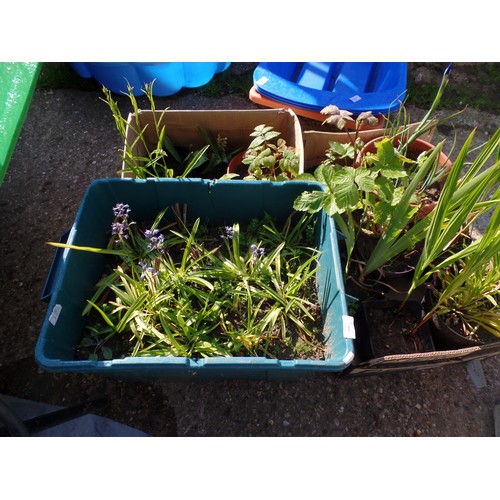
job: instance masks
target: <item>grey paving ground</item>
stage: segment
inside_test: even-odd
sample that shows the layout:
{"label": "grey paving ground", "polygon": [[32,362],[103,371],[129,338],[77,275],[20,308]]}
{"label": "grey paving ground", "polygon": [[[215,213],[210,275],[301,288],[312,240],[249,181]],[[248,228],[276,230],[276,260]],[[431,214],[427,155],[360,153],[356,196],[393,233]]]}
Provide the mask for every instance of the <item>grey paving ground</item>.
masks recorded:
{"label": "grey paving ground", "polygon": [[[292,382],[250,381],[131,383],[87,375],[45,373],[36,366],[33,359],[34,348],[47,306],[39,299],[54,253],[45,243],[58,237],[70,227],[87,186],[94,178],[115,177],[120,165],[119,150],[122,146],[111,115],[96,90],[36,90],[23,130],[0,191],[0,393],[64,407],[106,395],[110,403],[98,414],[156,436],[495,436],[494,409],[500,398],[500,359],[496,357],[482,361],[485,385],[479,389],[471,380],[466,365],[460,364],[427,370],[339,380],[335,375],[323,375]],[[258,107],[245,97],[230,95],[220,98],[196,97],[194,92],[183,92],[175,96],[158,99],[158,107],[177,109],[248,109]],[[480,126],[479,141],[498,126],[498,117],[470,109],[461,115],[456,126],[461,138],[475,126]],[[442,136],[451,133],[451,129],[443,129]],[[121,98],[125,110],[127,100]]]}

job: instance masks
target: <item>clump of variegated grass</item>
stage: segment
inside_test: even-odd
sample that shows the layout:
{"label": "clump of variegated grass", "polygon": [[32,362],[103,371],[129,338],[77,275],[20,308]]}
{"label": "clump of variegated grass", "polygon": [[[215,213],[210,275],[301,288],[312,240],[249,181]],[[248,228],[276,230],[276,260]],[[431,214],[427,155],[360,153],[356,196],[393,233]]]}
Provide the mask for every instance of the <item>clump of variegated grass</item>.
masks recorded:
{"label": "clump of variegated grass", "polygon": [[315,278],[319,253],[311,243],[315,217],[305,214],[291,216],[280,230],[269,218],[258,222],[248,234],[237,223],[221,228],[217,239],[210,235],[199,219],[189,226],[178,216],[176,222],[161,226],[164,212],[160,213],[152,225],[145,230],[130,218],[130,206],[119,203],[114,209],[115,218],[108,248],[102,249],[59,244],[72,249],[113,255],[117,262],[112,271],[101,279],[84,312],[95,319],[82,341],[82,346],[89,351],[92,359],[113,357],[112,342],[119,338],[128,342],[127,356],[176,356],[197,357],[220,356],[274,356],[296,344],[321,347],[317,313],[319,309],[315,299]]}

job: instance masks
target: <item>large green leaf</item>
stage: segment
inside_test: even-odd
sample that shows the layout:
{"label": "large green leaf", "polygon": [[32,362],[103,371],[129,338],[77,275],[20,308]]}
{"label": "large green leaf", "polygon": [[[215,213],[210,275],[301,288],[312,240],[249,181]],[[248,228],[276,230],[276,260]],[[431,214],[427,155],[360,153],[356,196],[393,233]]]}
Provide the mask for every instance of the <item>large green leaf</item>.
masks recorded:
{"label": "large green leaf", "polygon": [[354,159],[355,153],[354,146],[350,143],[341,143],[333,141],[329,141],[329,150],[327,156],[333,160],[338,159],[349,158]]}
{"label": "large green leaf", "polygon": [[377,143],[377,152],[378,160],[375,165],[380,169],[381,175],[388,178],[395,179],[408,176],[403,163],[411,161],[399,154],[397,152],[391,140],[387,138]]}
{"label": "large green leaf", "polygon": [[299,211],[305,211],[310,213],[314,213],[320,211],[323,207],[323,205],[329,195],[325,192],[321,191],[305,191],[300,194],[294,201],[293,208]]}
{"label": "large green leaf", "polygon": [[356,169],[352,167],[345,167],[339,170],[335,170],[331,169],[330,172],[332,172],[330,179],[330,181],[333,185],[350,184],[354,183],[356,176]]}
{"label": "large green leaf", "polygon": [[358,168],[360,169],[356,169],[355,181],[358,186],[360,191],[369,192],[374,192],[376,188],[376,184],[375,179],[376,174],[368,169],[362,168]]}
{"label": "large green leaf", "polygon": [[359,190],[356,184],[352,181],[338,184],[335,189],[333,193],[335,201],[338,207],[343,211],[347,209],[353,210],[357,208],[360,198]]}
{"label": "large green leaf", "polygon": [[328,190],[335,191],[337,183],[342,182],[342,177],[337,177],[336,175],[338,171],[337,169],[330,167],[322,167],[318,173],[318,180],[327,187]]}

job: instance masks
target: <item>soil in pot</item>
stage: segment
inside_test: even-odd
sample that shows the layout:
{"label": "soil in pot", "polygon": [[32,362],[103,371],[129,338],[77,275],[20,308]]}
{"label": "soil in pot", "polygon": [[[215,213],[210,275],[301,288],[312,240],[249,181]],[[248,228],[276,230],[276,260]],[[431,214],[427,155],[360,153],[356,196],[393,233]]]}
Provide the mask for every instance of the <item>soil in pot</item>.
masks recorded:
{"label": "soil in pot", "polygon": [[391,355],[411,354],[436,351],[429,331],[425,324],[414,332],[414,328],[422,318],[422,305],[416,301],[408,301],[404,304],[399,301],[386,300],[382,301],[368,301],[363,304],[363,319],[359,322],[360,328],[360,343],[364,344],[362,348],[366,358],[376,358]]}

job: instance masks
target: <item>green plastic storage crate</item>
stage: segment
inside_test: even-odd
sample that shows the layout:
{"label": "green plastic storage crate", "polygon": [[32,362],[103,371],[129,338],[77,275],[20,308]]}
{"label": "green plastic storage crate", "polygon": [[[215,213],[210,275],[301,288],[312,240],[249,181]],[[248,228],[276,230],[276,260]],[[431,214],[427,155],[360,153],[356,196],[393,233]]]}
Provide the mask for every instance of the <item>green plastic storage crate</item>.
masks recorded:
{"label": "green plastic storage crate", "polygon": [[28,62],[24,63],[12,62],[0,62],[0,185],[2,184],[14,149],[25,119],[40,70],[42,64]]}
{"label": "green plastic storage crate", "polygon": [[[191,379],[200,378],[218,379],[222,378],[287,379],[317,372],[339,372],[345,369],[354,358],[351,319],[348,315],[338,248],[337,234],[332,219],[322,212],[318,216],[317,246],[321,252],[317,283],[319,298],[324,320],[324,335],[327,345],[326,360],[283,360],[260,357],[217,357],[202,359],[179,357],[132,357],[103,361],[77,360],[74,356],[75,346],[80,340],[84,327],[83,308],[103,270],[105,257],[94,253],[65,249],[59,253],[60,259],[53,264],[47,281],[52,289],[45,292],[50,301],[35,352],[35,358],[40,367],[48,371],[63,372],[97,373],[120,379],[146,381]],[[112,207],[117,203],[128,203],[134,212],[134,221],[151,220],[158,212],[176,203],[189,205],[188,216],[193,219],[199,217],[218,225],[228,225],[237,221],[243,224],[251,219],[268,213],[283,222],[290,213],[295,199],[303,190],[321,190],[320,183],[295,181],[279,183],[264,181],[212,181],[200,179],[98,179],[89,186],[68,236],[68,244],[102,247],[107,244],[110,226],[113,219]]]}

